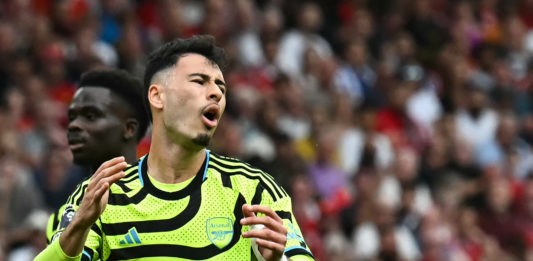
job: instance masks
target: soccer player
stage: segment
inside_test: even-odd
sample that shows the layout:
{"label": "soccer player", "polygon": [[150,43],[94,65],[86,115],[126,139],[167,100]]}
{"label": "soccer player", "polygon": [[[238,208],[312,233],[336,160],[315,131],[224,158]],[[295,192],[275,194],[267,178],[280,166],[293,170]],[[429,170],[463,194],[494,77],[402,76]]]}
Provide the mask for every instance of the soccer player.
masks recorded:
{"label": "soccer player", "polygon": [[[145,134],[149,121],[143,102],[143,90],[142,83],[125,71],[114,69],[102,69],[85,72],[81,77],[79,87],[70,104],[68,112],[69,121],[67,131],[67,136],[74,163],[84,168],[83,173],[86,179],[105,161],[118,156],[124,156],[126,161],[132,163],[137,160],[136,146]],[[66,208],[65,204],[50,216],[47,229],[47,238],[49,243],[59,227],[61,217],[57,213],[63,213]],[[63,228],[67,224],[62,224]]]}
{"label": "soccer player", "polygon": [[188,39],[177,39],[160,47],[149,56],[144,80],[146,100],[150,107],[153,125],[150,152],[133,165],[128,166],[123,157],[117,157],[105,162],[88,181],[84,182],[68,201],[76,212],[67,228],[38,256],[36,260],[267,260],[315,260],[305,242],[292,212],[290,197],[269,175],[258,169],[237,160],[212,153],[206,148],[218,124],[226,105],[226,86],[222,71],[224,63],[224,54],[222,49],[214,45],[214,38],[207,36],[196,36]]}

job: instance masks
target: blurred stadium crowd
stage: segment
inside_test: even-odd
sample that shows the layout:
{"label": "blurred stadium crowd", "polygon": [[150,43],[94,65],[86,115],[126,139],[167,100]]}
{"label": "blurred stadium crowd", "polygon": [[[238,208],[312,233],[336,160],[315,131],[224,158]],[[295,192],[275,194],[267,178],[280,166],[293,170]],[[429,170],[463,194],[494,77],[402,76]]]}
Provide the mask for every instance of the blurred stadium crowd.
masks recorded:
{"label": "blurred stadium crowd", "polygon": [[[226,113],[211,145],[211,151],[245,160],[274,175],[292,196],[294,211],[306,239],[318,260],[332,261],[353,260],[533,260],[533,0],[527,0],[255,0],[1,0],[0,8],[0,260],[29,260],[47,244],[44,234],[48,213],[62,204],[80,178],[73,169],[65,134],[67,108],[82,72],[99,67],[122,68],[142,78],[146,54],[165,40],[202,33],[212,34],[227,51],[229,62],[225,77],[230,86]],[[147,151],[150,142],[147,137],[139,147],[139,156]]]}

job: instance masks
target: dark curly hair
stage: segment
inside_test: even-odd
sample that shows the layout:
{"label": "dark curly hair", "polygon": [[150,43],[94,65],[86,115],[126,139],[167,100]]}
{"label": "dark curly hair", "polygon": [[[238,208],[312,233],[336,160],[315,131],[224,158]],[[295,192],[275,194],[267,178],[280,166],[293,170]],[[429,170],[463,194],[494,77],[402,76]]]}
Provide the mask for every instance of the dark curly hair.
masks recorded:
{"label": "dark curly hair", "polygon": [[143,88],[140,80],[123,70],[115,69],[99,69],[86,72],[82,74],[80,79],[79,88],[94,86],[106,88],[123,98],[131,107],[134,111],[133,113],[135,118],[139,123],[138,131],[136,136],[138,141],[143,138],[146,132],[149,122],[149,117],[144,106],[143,97]]}
{"label": "dark curly hair", "polygon": [[144,100],[146,108],[151,121],[151,115],[148,98],[148,89],[152,82],[154,75],[161,71],[166,69],[176,64],[181,56],[186,53],[195,53],[204,56],[219,67],[223,71],[226,65],[226,58],[224,50],[215,44],[215,38],[210,35],[197,35],[190,38],[178,38],[159,47],[149,55],[144,78]]}

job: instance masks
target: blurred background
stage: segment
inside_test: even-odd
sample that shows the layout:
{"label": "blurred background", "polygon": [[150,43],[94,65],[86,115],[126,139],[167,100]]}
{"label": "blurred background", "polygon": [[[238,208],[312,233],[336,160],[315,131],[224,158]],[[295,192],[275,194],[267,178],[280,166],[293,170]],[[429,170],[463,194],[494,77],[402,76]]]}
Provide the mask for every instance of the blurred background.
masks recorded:
{"label": "blurred background", "polygon": [[[49,213],[65,201],[81,177],[71,174],[72,158],[66,140],[67,108],[83,71],[101,67],[123,68],[142,79],[147,54],[164,41],[196,34],[212,34],[227,51],[229,62],[225,77],[229,85],[227,110],[211,146],[212,151],[242,159],[272,174],[292,196],[294,212],[308,244],[318,260],[459,260],[533,260],[533,0],[527,0],[216,0],[1,0],[0,8],[0,260],[29,260],[46,245],[44,231]],[[147,136],[139,146],[139,155],[146,153],[150,143]]]}

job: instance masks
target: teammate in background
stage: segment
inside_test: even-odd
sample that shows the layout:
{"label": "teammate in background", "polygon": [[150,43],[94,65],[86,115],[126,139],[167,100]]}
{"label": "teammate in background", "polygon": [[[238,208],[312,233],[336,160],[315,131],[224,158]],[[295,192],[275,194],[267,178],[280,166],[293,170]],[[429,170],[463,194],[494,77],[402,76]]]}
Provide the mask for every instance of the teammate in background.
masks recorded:
{"label": "teammate in background", "polygon": [[[88,170],[84,174],[86,179],[104,162],[109,159],[124,155],[126,162],[134,163],[137,159],[136,146],[145,134],[149,122],[148,115],[144,106],[142,86],[141,82],[125,71],[114,69],[102,69],[85,72],[81,77],[79,87],[73,98],[68,111],[69,121],[67,131],[68,142],[73,156],[74,163]],[[49,243],[58,228],[61,217],[57,215],[64,212],[67,205],[63,205],[50,216],[47,229],[47,238]]]}
{"label": "teammate in background", "polygon": [[138,163],[128,166],[123,157],[117,157],[105,162],[88,181],[84,182],[70,198],[68,203],[76,213],[67,228],[59,232],[59,237],[38,256],[35,260],[125,260],[141,258],[145,260],[167,260],[173,258],[181,260],[295,260],[315,260],[305,242],[292,212],[291,199],[283,189],[275,183],[271,176],[258,169],[237,160],[217,155],[206,149],[226,106],[226,86],[222,71],[225,60],[223,50],[214,45],[214,38],[207,36],[196,36],[189,39],[177,39],[162,46],[149,56],[144,82],[146,99],[150,109],[153,123],[151,148],[149,154],[141,158]]}

